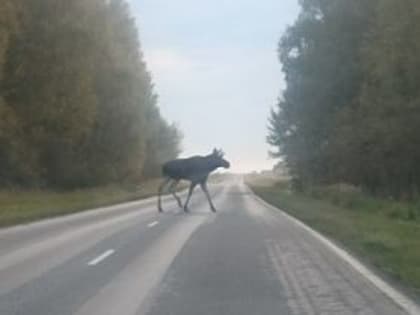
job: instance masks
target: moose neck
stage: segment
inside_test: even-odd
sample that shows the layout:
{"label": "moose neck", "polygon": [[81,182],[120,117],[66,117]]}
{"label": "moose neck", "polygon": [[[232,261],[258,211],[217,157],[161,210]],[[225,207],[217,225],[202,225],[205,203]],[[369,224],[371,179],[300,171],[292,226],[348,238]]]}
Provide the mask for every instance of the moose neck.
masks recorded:
{"label": "moose neck", "polygon": [[217,169],[219,167],[218,163],[214,159],[212,156],[207,156],[206,159],[206,164],[205,166],[207,171],[210,173]]}

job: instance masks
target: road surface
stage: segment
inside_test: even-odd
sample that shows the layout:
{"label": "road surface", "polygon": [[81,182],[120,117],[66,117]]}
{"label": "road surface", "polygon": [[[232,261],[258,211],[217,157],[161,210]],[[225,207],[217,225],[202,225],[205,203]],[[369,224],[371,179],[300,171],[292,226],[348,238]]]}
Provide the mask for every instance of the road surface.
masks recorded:
{"label": "road surface", "polygon": [[309,232],[289,219],[280,212],[261,203],[239,179],[210,186],[218,213],[211,213],[204,196],[197,190],[190,208],[191,214],[184,214],[178,210],[174,201],[165,196],[166,213],[158,215],[154,198],[14,228],[0,230],[0,315],[141,315],[204,315],[209,314],[268,315],[279,314],[304,315],[329,314],[402,315],[407,313],[334,251]]}

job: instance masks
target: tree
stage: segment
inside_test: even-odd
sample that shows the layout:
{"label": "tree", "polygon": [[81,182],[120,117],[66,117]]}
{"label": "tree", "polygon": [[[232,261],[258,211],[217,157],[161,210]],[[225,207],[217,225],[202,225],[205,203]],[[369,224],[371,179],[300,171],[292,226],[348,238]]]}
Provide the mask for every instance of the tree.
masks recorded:
{"label": "tree", "polygon": [[306,184],[333,182],[339,180],[337,168],[340,164],[335,162],[336,142],[334,137],[339,114],[352,106],[359,93],[362,77],[360,61],[360,50],[366,31],[369,27],[370,17],[375,1],[356,1],[306,0],[301,2],[302,10],[296,23],[288,29],[282,38],[279,47],[279,54],[285,76],[287,87],[270,117],[270,130],[268,141],[275,149],[273,156],[284,156],[292,176]]}
{"label": "tree", "polygon": [[[29,185],[68,188],[143,180],[145,161],[161,161],[166,156],[177,155],[179,143],[178,130],[173,126],[168,125],[158,112],[157,101],[151,78],[143,58],[135,22],[125,1],[121,0],[21,0],[13,1],[5,0],[0,6],[0,159],[2,166],[0,184]],[[149,168],[149,176],[157,176],[158,167]]]}
{"label": "tree", "polygon": [[26,150],[33,156],[30,167],[36,175],[47,183],[56,184],[72,175],[79,164],[66,163],[85,139],[94,121],[96,106],[96,98],[93,88],[93,52],[89,38],[82,28],[85,22],[83,11],[76,1],[53,0],[35,1],[23,0],[22,31],[11,45],[5,81],[7,103],[12,104],[19,121]]}
{"label": "tree", "polygon": [[420,169],[417,162],[420,158],[420,92],[417,85],[420,80],[420,45],[418,40],[420,33],[420,4],[414,0],[395,1],[389,0],[359,1],[301,0],[302,11],[298,20],[283,36],[280,46],[280,57],[286,77],[287,88],[279,102],[277,109],[272,111],[270,119],[270,133],[267,141],[276,148],[274,156],[284,156],[294,178],[304,185],[344,181],[360,186],[373,193],[397,197],[412,197],[418,195],[420,183]]}
{"label": "tree", "polygon": [[161,167],[164,163],[177,157],[180,152],[180,143],[182,139],[182,135],[175,124],[168,124],[161,116],[157,108],[153,108],[149,113],[150,121],[154,122],[153,126],[150,126],[148,140],[147,138],[146,151],[147,153],[144,165],[144,170],[143,175],[147,178],[153,177],[161,173]]}
{"label": "tree", "polygon": [[[144,161],[146,157],[146,143],[148,134],[146,116],[149,109],[157,106],[150,75],[147,71],[139,45],[137,31],[134,20],[130,15],[127,4],[120,0],[112,0],[104,12],[104,20],[98,31],[102,29],[108,30],[103,35],[95,35],[98,47],[103,47],[105,52],[97,56],[95,80],[96,93],[99,101],[97,117],[94,128],[88,143],[89,161],[92,172],[92,181],[121,181],[127,178],[134,178],[141,179]],[[157,124],[157,121],[150,121],[151,125]]]}
{"label": "tree", "polygon": [[382,0],[377,7],[373,25],[363,49],[363,65],[365,76],[359,104],[349,116],[351,120],[357,119],[358,124],[354,136],[357,140],[349,154],[353,159],[360,152],[358,159],[360,164],[357,181],[372,191],[398,197],[416,195],[420,182],[420,171],[418,164],[420,157],[420,139],[418,135],[420,131],[420,92],[417,85],[420,80],[420,44],[418,40],[420,33],[420,5],[417,1],[411,0],[400,1]]}
{"label": "tree", "polygon": [[3,84],[6,75],[5,70],[5,66],[8,59],[11,43],[14,37],[17,36],[19,29],[18,12],[18,8],[15,2],[10,0],[5,0],[0,3],[0,165],[2,166],[0,170],[0,185],[6,185],[10,183],[11,179],[18,181],[18,175],[23,167],[19,162],[19,157],[17,153],[22,149],[18,138],[19,130],[17,118],[13,108],[7,104],[4,98],[5,90]]}

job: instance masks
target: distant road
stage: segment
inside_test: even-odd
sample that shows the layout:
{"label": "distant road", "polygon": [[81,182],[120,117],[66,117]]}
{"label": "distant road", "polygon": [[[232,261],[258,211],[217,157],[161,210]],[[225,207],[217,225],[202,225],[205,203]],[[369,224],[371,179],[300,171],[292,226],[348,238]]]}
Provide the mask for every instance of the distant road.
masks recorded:
{"label": "distant road", "polygon": [[192,213],[186,215],[179,211],[175,203],[166,197],[166,213],[158,215],[154,198],[14,228],[0,230],[0,315],[142,315],[225,315],[263,315],[286,314],[297,315],[336,314],[397,315],[408,314],[326,245],[311,233],[282,214],[258,201],[241,180],[236,180],[211,186],[218,214],[211,213],[204,196],[197,190],[190,208]]}

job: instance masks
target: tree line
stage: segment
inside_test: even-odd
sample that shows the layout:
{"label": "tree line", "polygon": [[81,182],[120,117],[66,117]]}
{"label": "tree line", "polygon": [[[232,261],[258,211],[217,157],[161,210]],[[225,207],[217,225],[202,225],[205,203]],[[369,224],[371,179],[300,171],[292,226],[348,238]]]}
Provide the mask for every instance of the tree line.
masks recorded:
{"label": "tree line", "polygon": [[1,0],[0,5],[0,186],[71,188],[141,180],[158,175],[161,163],[179,154],[180,132],[176,127],[163,119],[157,106],[157,97],[142,54],[135,21],[130,12],[128,4],[123,0]]}
{"label": "tree line", "polygon": [[274,148],[272,155],[285,160],[296,185],[303,188],[313,185],[347,182],[359,186],[372,193],[397,197],[414,197],[418,195],[420,184],[420,2],[413,0],[300,0],[301,11],[296,21],[282,36],[278,50],[287,86],[270,116],[268,141]]}

